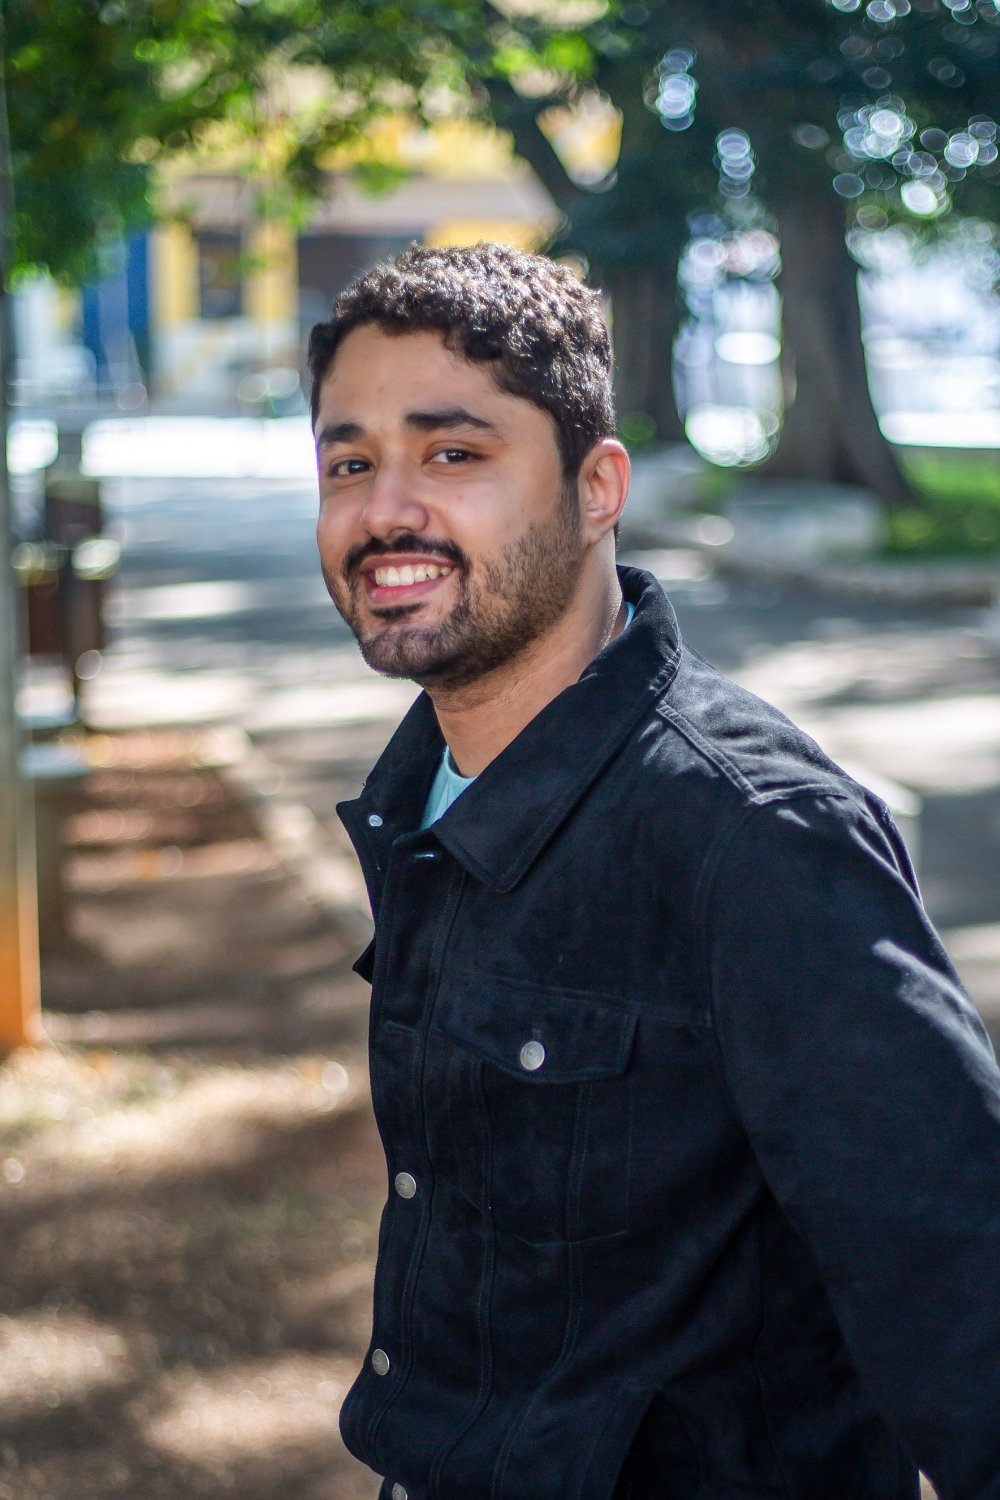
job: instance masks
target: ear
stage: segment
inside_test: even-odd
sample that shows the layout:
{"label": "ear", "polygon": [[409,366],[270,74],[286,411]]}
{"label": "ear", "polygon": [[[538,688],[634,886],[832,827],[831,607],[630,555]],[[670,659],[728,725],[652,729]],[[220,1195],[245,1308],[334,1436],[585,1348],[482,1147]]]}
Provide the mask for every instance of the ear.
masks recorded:
{"label": "ear", "polygon": [[617,526],[628,492],[630,476],[630,462],[624,446],[615,438],[608,437],[600,440],[588,451],[581,465],[579,476],[581,515],[585,539],[594,545]]}

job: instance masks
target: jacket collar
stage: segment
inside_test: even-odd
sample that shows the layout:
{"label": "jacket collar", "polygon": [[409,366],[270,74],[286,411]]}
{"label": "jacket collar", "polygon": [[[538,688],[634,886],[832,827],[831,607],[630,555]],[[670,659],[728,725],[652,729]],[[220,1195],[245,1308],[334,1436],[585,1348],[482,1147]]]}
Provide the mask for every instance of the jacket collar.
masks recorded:
{"label": "jacket collar", "polygon": [[[501,893],[512,889],[676,674],[680,653],[680,635],[673,610],[656,579],[638,569],[618,568],[624,596],[637,607],[632,622],[586,669],[580,678],[545,707],[461,795],[432,829],[437,838],[472,875]],[[444,746],[429,697],[422,693],[405,717],[367,781],[361,798],[337,808],[350,832],[360,831],[361,813],[379,818],[377,843],[418,828],[428,792]]]}

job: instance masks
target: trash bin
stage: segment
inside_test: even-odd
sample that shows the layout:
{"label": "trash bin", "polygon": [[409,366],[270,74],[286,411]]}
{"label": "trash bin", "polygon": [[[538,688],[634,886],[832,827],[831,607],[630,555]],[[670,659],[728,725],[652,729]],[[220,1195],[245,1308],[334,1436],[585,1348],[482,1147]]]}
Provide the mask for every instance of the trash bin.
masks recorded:
{"label": "trash bin", "polygon": [[68,674],[74,703],[79,710],[82,680],[94,675],[105,644],[104,607],[108,583],[119,569],[120,544],[104,535],[101,482],[80,472],[83,428],[59,425],[57,458],[45,475],[40,521],[41,536],[21,543],[15,552],[14,567],[26,592],[27,640],[29,655],[59,657]]}
{"label": "trash bin", "polygon": [[79,699],[81,675],[80,662],[86,653],[100,653],[105,647],[104,605],[107,585],[117,572],[120,562],[120,545],[111,538],[88,535],[71,547],[51,540],[20,543],[13,552],[13,569],[26,595],[27,643],[29,655],[60,657],[69,675],[74,699]]}
{"label": "trash bin", "polygon": [[101,484],[99,480],[85,476],[59,461],[47,471],[44,483],[43,518],[43,531],[46,539],[72,546],[85,538],[100,534],[103,527]]}
{"label": "trash bin", "polygon": [[41,939],[64,936],[67,930],[67,894],[64,875],[65,847],[65,821],[75,796],[82,786],[88,771],[86,759],[80,746],[57,742],[32,742],[23,747],[20,756],[20,773],[33,789],[34,802],[39,931]]}
{"label": "trash bin", "polygon": [[28,653],[33,656],[63,656],[61,577],[65,562],[65,549],[54,542],[32,541],[19,543],[12,552],[12,568],[24,596]]}

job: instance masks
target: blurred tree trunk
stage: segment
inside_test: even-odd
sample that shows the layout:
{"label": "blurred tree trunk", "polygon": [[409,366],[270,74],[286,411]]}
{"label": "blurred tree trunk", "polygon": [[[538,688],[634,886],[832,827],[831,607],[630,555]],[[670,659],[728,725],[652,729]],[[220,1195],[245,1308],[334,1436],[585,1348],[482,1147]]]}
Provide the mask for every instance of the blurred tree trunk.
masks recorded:
{"label": "blurred tree trunk", "polygon": [[503,79],[490,79],[489,91],[495,120],[512,134],[517,154],[531,166],[565,218],[551,252],[578,251],[589,260],[589,280],[606,294],[610,302],[615,352],[615,394],[620,417],[641,412],[653,420],[658,441],[684,442],[684,427],[676,407],[672,375],[673,346],[678,328],[677,268],[686,235],[685,197],[668,175],[669,157],[663,149],[663,129],[642,101],[645,65],[632,61],[614,66],[614,76],[600,79],[623,112],[623,146],[614,188],[594,192],[572,182],[537,120],[541,102],[520,95]]}
{"label": "blurred tree trunk", "polygon": [[610,298],[615,355],[615,388],[619,417],[645,412],[653,421],[658,442],[684,442],[684,427],[677,410],[673,384],[673,347],[678,325],[676,270],[649,264],[610,267],[597,279]]}
{"label": "blurred tree trunk", "polygon": [[12,567],[12,522],[7,464],[8,378],[12,363],[11,315],[7,286],[12,200],[10,147],[6,112],[5,5],[0,1],[0,1058],[19,1045],[40,1040],[37,918],[30,794],[19,773],[20,736],[16,705],[19,659],[19,595]]}
{"label": "blurred tree trunk", "polygon": [[857,287],[857,269],[846,247],[843,208],[830,190],[782,202],[769,195],[769,204],[777,212],[782,261],[780,288],[783,300],[783,360],[786,394],[786,412],[778,448],[764,471],[773,475],[860,485],[889,505],[914,504],[914,498],[890,444],[881,433],[871,401],[866,370]]}

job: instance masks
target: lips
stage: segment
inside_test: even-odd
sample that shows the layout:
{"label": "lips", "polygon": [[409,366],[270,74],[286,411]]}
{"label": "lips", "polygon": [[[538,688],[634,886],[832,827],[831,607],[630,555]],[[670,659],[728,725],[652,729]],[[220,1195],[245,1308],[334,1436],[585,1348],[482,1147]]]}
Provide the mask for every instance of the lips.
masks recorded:
{"label": "lips", "polygon": [[415,561],[411,559],[391,561],[371,559],[362,573],[370,601],[374,604],[401,603],[417,599],[437,588],[454,570],[453,564],[427,559]]}

